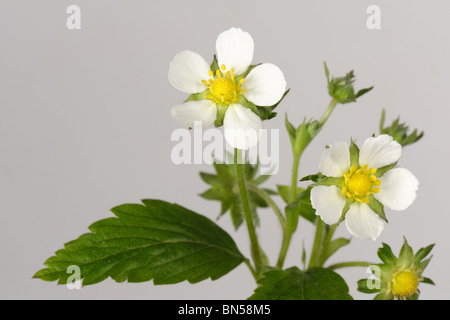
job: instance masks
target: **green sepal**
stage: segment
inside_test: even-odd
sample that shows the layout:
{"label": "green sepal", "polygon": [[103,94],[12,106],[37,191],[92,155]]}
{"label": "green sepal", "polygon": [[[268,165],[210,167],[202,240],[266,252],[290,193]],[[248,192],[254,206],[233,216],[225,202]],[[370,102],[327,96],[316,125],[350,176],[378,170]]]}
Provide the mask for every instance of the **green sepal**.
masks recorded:
{"label": "green sepal", "polygon": [[414,260],[414,254],[412,249],[408,244],[406,239],[404,236],[404,242],[401,248],[398,259],[398,265],[401,266],[407,266],[409,267]]}
{"label": "green sepal", "polygon": [[221,71],[220,70],[220,68],[218,64],[217,56],[214,53],[212,64],[211,62],[210,69],[213,73],[215,75],[217,70]]}
{"label": "green sepal", "polygon": [[386,264],[391,265],[395,265],[397,260],[397,258],[393,253],[391,248],[388,244],[384,243],[382,243],[382,247],[378,249],[377,254],[380,259]]}
{"label": "green sepal", "polygon": [[369,199],[368,205],[372,211],[373,211],[383,220],[387,223],[388,223],[388,221],[385,215],[384,208],[383,204],[376,199],[373,195],[370,195],[366,197]]}
{"label": "green sepal", "polygon": [[431,251],[435,245],[436,244],[432,244],[424,248],[420,248],[417,252],[414,257],[414,264],[417,264],[423,260]]}
{"label": "green sepal", "polygon": [[357,167],[355,168],[359,169],[360,167],[359,160],[359,156],[360,150],[358,146],[354,143],[353,139],[351,139],[351,142],[349,150],[350,156],[350,158],[351,166]]}
{"label": "green sepal", "polygon": [[359,90],[356,94],[353,85],[355,76],[353,71],[348,72],[344,77],[330,78],[330,73],[328,68],[326,62],[324,62],[325,74],[327,79],[327,83],[329,95],[333,98],[339,102],[337,103],[344,104],[354,102],[360,97],[365,94],[371,91],[373,87],[366,88]]}
{"label": "green sepal", "polygon": [[422,277],[420,281],[420,282],[432,285],[435,285],[434,281],[429,278],[425,277]]}
{"label": "green sepal", "polygon": [[380,292],[380,289],[375,289],[377,288],[370,289],[367,284],[367,281],[370,279],[359,279],[357,283],[357,290],[360,292],[369,294],[376,293]]}
{"label": "green sepal", "polygon": [[337,223],[338,224],[339,224],[345,220],[345,216],[349,209],[352,204],[355,203],[355,200],[350,198],[346,197],[346,202],[342,211],[341,216]]}
{"label": "green sepal", "polygon": [[197,101],[204,100],[206,99],[206,95],[209,93],[209,89],[207,89],[203,91],[198,93],[191,94],[184,102],[185,103],[191,101]]}
{"label": "green sepal", "polygon": [[319,173],[306,176],[300,179],[301,182],[306,181],[311,181],[316,183],[320,181],[326,177],[321,173],[319,171]]}
{"label": "green sepal", "polygon": [[344,186],[345,180],[345,178],[343,177],[326,177],[316,183],[315,185],[320,186],[336,186],[340,189]]}
{"label": "green sepal", "polygon": [[385,173],[394,168],[397,164],[397,162],[394,163],[377,169],[377,170],[375,174],[376,177],[378,178],[382,177]]}

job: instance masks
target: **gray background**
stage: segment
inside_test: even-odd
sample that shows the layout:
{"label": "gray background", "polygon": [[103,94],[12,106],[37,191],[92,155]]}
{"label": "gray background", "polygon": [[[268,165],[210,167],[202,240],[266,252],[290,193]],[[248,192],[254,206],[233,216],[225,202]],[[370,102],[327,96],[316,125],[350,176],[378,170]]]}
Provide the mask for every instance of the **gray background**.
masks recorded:
{"label": "gray background", "polygon": [[[248,270],[242,265],[221,279],[192,285],[185,283],[168,286],[155,286],[151,284],[118,284],[109,279],[99,284],[76,290],[31,278],[47,258],[68,241],[87,231],[92,222],[110,216],[109,208],[128,202],[134,203],[144,198],[158,198],[176,202],[215,220],[219,210],[219,203],[206,201],[197,196],[208,187],[198,178],[198,171],[212,171],[207,165],[174,165],[171,161],[171,132],[180,126],[170,117],[170,108],[187,97],[169,85],[167,77],[169,63],[177,52],[190,48],[211,61],[217,35],[233,26],[240,27],[251,34],[255,42],[254,62],[272,62],[283,70],[291,92],[278,109],[280,116],[266,123],[266,128],[281,128],[280,171],[267,182],[266,187],[289,183],[292,159],[288,137],[284,130],[284,113],[297,125],[305,116],[319,118],[329,102],[322,63],[326,59],[333,75],[342,75],[351,69],[355,70],[358,88],[374,85],[375,89],[357,103],[338,107],[325,128],[307,150],[301,164],[300,176],[316,172],[324,146],[337,140],[355,138],[360,143],[377,130],[382,108],[386,108],[388,121],[399,115],[412,127],[425,130],[425,139],[405,149],[400,165],[409,169],[420,179],[420,188],[416,202],[405,212],[386,211],[390,222],[376,242],[355,239],[330,261],[377,260],[376,251],[383,241],[389,243],[397,254],[405,235],[414,249],[436,242],[434,256],[425,274],[436,282],[437,286],[421,285],[422,299],[449,299],[449,230],[450,217],[447,204],[449,187],[449,67],[450,45],[448,40],[450,3],[446,1],[248,1],[0,1],[0,194],[2,211],[0,218],[0,298],[51,299],[245,299],[256,288]],[[281,233],[274,214],[262,209],[261,243],[274,264],[280,245]],[[285,265],[299,265],[302,239],[310,250],[313,230],[308,222],[302,220]],[[75,3],[81,7],[82,30],[70,32],[66,27],[66,7]],[[355,292],[355,281],[368,275],[362,267],[339,271],[347,280],[355,298],[368,299],[373,297]],[[369,4],[378,4],[382,11],[382,30],[367,30],[366,10]],[[225,216],[217,222],[233,235],[242,252],[249,254],[246,230],[233,231],[229,217]],[[340,226],[337,235],[349,236],[345,226]]]}

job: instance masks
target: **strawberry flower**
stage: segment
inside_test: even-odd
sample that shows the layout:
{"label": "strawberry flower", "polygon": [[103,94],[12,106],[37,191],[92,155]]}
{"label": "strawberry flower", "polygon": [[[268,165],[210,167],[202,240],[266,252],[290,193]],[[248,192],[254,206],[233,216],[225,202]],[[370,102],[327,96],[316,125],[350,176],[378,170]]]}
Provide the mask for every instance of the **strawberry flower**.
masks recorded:
{"label": "strawberry flower", "polygon": [[364,239],[377,239],[384,227],[384,206],[397,211],[405,210],[412,204],[416,197],[419,182],[411,172],[404,168],[394,168],[402,153],[402,146],[389,135],[379,135],[381,136],[368,138],[363,144],[361,150],[352,142],[351,147],[344,141],[337,142],[327,149],[321,158],[320,171],[325,177],[311,191],[311,202],[313,207],[324,222],[331,225],[339,222],[345,219],[346,227],[352,235]]}
{"label": "strawberry flower", "polygon": [[249,106],[273,106],[282,98],[286,88],[286,82],[283,74],[277,66],[269,63],[260,64],[255,66],[251,65],[254,49],[254,43],[251,35],[237,28],[232,28],[218,35],[216,43],[217,60],[210,66],[202,56],[192,51],[186,50],[178,53],[170,64],[169,71],[169,81],[176,89],[191,95],[187,101],[172,108],[171,114],[177,121],[189,127],[193,127],[194,122],[201,121],[204,128],[214,124],[219,127],[223,122],[225,137],[228,143],[235,148],[247,149],[257,143],[259,136],[259,129],[262,129],[262,119]]}

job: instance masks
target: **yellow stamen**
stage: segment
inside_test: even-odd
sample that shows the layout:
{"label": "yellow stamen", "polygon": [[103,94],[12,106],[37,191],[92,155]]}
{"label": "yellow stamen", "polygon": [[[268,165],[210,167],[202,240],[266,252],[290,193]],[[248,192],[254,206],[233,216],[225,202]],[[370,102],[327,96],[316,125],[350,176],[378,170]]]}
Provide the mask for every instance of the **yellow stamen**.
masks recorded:
{"label": "yellow stamen", "polygon": [[378,187],[381,183],[374,174],[376,172],[376,168],[372,168],[368,169],[368,165],[363,165],[361,168],[357,169],[356,166],[351,166],[348,172],[344,174],[344,185],[342,189],[343,194],[347,197],[366,204],[369,202],[369,196],[380,191]]}
{"label": "yellow stamen", "polygon": [[396,275],[391,281],[391,286],[393,294],[398,297],[403,298],[410,296],[417,292],[417,289],[419,284],[419,280],[417,276],[411,271],[402,271]]}
{"label": "yellow stamen", "polygon": [[209,74],[214,79],[202,80],[202,83],[206,85],[209,89],[209,94],[205,96],[208,99],[215,103],[221,102],[220,103],[228,105],[235,102],[239,100],[240,95],[246,92],[247,90],[242,90],[241,84],[246,80],[242,78],[237,81],[235,79],[234,69],[230,67],[230,70],[225,72],[226,67],[223,63],[220,67],[220,70],[216,70],[215,73],[210,69]]}

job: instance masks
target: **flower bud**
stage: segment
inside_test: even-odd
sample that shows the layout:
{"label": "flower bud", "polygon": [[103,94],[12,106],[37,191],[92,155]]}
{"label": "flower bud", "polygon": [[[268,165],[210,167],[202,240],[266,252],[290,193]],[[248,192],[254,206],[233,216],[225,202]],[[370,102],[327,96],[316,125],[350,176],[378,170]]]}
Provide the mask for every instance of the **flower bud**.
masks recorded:
{"label": "flower bud", "polygon": [[374,87],[371,87],[359,90],[356,94],[353,85],[355,78],[353,71],[348,72],[344,77],[330,78],[330,74],[326,64],[324,61],[325,73],[327,78],[328,86],[328,90],[331,97],[335,99],[338,103],[343,104],[354,102],[361,96],[370,91]]}
{"label": "flower bud", "polygon": [[403,146],[405,146],[416,142],[422,138],[424,134],[423,130],[419,135],[417,129],[414,129],[412,133],[408,135],[409,127],[404,123],[400,123],[400,117],[393,121],[390,127],[384,127],[385,119],[385,110],[383,109],[381,118],[380,123],[380,134],[387,134],[393,137],[393,139],[399,143]]}

